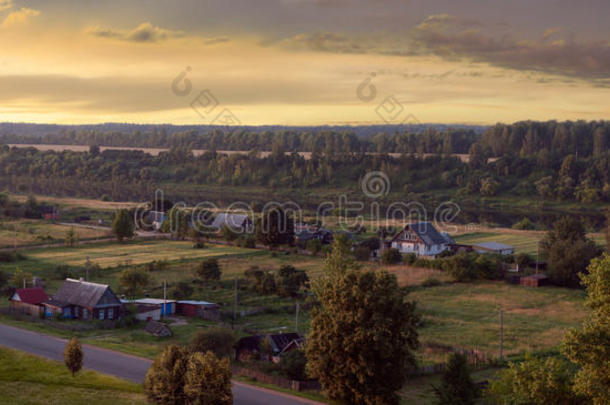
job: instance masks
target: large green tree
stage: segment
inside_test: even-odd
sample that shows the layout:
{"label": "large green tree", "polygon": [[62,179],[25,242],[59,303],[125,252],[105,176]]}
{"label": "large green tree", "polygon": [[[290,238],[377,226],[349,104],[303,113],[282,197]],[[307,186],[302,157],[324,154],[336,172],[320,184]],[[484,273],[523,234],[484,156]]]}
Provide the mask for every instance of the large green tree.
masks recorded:
{"label": "large green tree", "polygon": [[575,391],[589,398],[594,405],[610,404],[610,254],[606,253],[603,257],[594,259],[588,267],[588,274],[582,276],[582,281],[586,288],[587,296],[585,303],[592,311],[579,330],[572,330],[568,332],[563,343],[562,350],[567,357],[581,367],[576,376]]}
{"label": "large green tree", "polygon": [[221,276],[221,269],[217,259],[213,258],[208,258],[210,259],[203,260],[197,267],[195,271],[198,277],[205,282],[214,281],[218,281]]}
{"label": "large green tree", "polygon": [[257,219],[255,230],[255,236],[257,241],[269,247],[275,247],[279,245],[286,244],[292,245],[294,242],[294,221],[292,217],[279,206],[263,211],[261,218]]}
{"label": "large green tree", "polygon": [[186,372],[189,354],[188,350],[176,345],[171,345],[164,350],[155,360],[147,372],[144,383],[144,389],[150,402],[162,405],[174,405],[185,404],[186,398],[184,391],[184,376]]}
{"label": "large green tree", "polygon": [[184,378],[184,391],[188,404],[213,405],[229,405],[233,404],[233,398],[231,388],[231,377],[232,375],[230,362],[228,358],[218,359],[213,352],[209,351],[205,353],[197,352],[191,355],[188,361],[186,372]]}
{"label": "large green tree", "polygon": [[326,276],[321,278],[315,289],[320,306],[313,310],[311,328],[306,348],[309,374],[318,379],[330,399],[347,404],[398,404],[397,392],[406,381],[408,367],[416,365],[413,350],[419,345],[416,327],[415,303],[406,301],[405,292],[399,288],[395,276],[384,272],[362,272],[355,270],[354,259],[341,242],[335,242],[334,248],[327,260]]}
{"label": "large green tree", "polygon": [[146,269],[133,267],[134,268],[128,268],[122,271],[119,277],[119,284],[121,288],[125,293],[128,297],[134,297],[148,287],[151,282],[151,278],[149,273]]}
{"label": "large green tree", "polygon": [[555,284],[563,286],[575,287],[579,285],[579,273],[584,272],[591,259],[600,254],[600,250],[595,243],[587,238],[585,229],[582,223],[578,218],[572,217],[565,217],[558,220],[552,229],[548,232],[540,243],[541,251],[543,255],[548,260],[548,275]]}
{"label": "large green tree", "polygon": [[133,219],[128,210],[124,209],[118,210],[112,223],[112,232],[120,243],[126,238],[131,238],[134,234],[134,224]]}

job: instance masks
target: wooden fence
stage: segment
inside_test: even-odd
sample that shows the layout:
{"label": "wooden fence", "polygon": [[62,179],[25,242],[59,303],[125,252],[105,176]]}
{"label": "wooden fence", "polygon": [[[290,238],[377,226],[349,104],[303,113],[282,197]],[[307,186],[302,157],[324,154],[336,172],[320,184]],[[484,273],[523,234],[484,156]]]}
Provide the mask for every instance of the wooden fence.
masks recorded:
{"label": "wooden fence", "polygon": [[233,367],[233,374],[251,378],[263,383],[270,384],[283,388],[295,391],[314,390],[318,391],[322,388],[317,380],[300,381],[292,380],[279,376],[270,375],[257,370],[254,370],[241,367]]}

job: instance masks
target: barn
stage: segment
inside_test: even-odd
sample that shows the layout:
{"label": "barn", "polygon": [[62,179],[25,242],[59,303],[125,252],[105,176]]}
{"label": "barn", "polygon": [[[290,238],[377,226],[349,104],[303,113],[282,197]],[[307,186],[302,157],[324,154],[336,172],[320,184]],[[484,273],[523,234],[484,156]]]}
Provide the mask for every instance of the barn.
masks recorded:
{"label": "barn", "polygon": [[163,299],[153,298],[140,298],[142,299],[137,299],[132,302],[138,304],[151,305],[155,305],[159,307],[161,316],[166,316],[174,314],[176,311],[176,301],[174,300]]}
{"label": "barn", "polygon": [[11,311],[22,313],[34,316],[39,316],[44,307],[43,304],[49,298],[42,288],[36,287],[34,288],[22,288],[15,290],[14,294],[9,298]]}
{"label": "barn", "polygon": [[177,301],[176,309],[176,313],[180,315],[193,317],[197,317],[208,320],[220,320],[220,310],[219,312],[220,305],[204,301],[183,300],[181,301]]}

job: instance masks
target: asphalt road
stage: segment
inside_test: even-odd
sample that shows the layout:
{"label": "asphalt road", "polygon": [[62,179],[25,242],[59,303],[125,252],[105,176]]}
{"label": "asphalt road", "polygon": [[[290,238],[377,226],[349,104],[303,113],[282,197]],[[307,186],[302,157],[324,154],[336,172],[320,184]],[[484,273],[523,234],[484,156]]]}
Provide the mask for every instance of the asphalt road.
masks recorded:
{"label": "asphalt road", "polygon": [[[83,367],[129,380],[140,383],[144,380],[145,374],[152,362],[150,360],[88,345],[83,345],[84,356]],[[6,325],[0,323],[0,345],[56,360],[63,361],[63,353],[66,340]],[[316,402],[261,388],[238,382],[233,382],[234,405],[305,405],[318,404]]]}

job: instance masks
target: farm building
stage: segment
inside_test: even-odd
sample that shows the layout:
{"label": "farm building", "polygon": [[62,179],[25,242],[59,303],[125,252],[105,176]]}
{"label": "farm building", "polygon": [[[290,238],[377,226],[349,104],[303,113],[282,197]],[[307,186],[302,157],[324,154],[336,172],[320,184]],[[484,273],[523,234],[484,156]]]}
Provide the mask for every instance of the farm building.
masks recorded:
{"label": "farm building", "polygon": [[43,303],[49,298],[42,288],[35,287],[37,288],[25,288],[17,289],[9,299],[11,311],[18,312],[38,317],[44,308]]}
{"label": "farm building", "polygon": [[145,304],[134,304],[136,311],[135,318],[142,321],[152,321],[150,320],[159,321],[161,318],[161,306],[157,305]]}
{"label": "farm building", "polygon": [[241,214],[221,213],[217,215],[212,224],[211,227],[219,231],[224,226],[226,226],[235,232],[248,233],[253,231],[253,224],[251,219],[247,215]]}
{"label": "farm building", "polygon": [[60,316],[71,319],[102,320],[108,319],[112,320],[117,319],[122,315],[122,303],[116,296],[108,285],[100,284],[67,278],[56,294],[50,298],[44,303],[46,317]]}
{"label": "farm building", "polygon": [[160,309],[160,315],[165,316],[174,314],[176,311],[176,302],[175,300],[151,298],[143,298],[132,301],[137,304],[154,305],[158,306]]}
{"label": "farm building", "polygon": [[498,254],[507,255],[514,254],[515,248],[512,246],[496,242],[482,242],[477,244],[473,245],[474,250],[479,253],[494,253]]}
{"label": "farm building", "polygon": [[208,320],[220,320],[220,313],[219,311],[220,305],[204,301],[183,300],[181,301],[177,301],[176,308],[176,313],[180,315],[193,317],[197,317]]}
{"label": "farm building", "polygon": [[390,246],[399,250],[399,252],[404,254],[409,253],[414,253],[419,256],[435,256],[448,249],[450,244],[455,243],[448,234],[440,234],[437,230],[430,222],[420,222],[416,223],[408,224],[390,240]]}
{"label": "farm building", "polygon": [[247,361],[256,356],[260,353],[260,345],[264,338],[268,338],[271,345],[273,361],[278,361],[282,354],[291,350],[297,349],[302,347],[304,342],[304,337],[297,333],[285,333],[281,334],[255,335],[242,338],[236,343],[236,360],[241,361]]}
{"label": "farm building", "polygon": [[521,277],[520,282],[520,284],[524,286],[537,287],[545,286],[550,284],[550,282],[549,278],[545,274],[539,273],[540,274],[535,274],[525,277]]}

